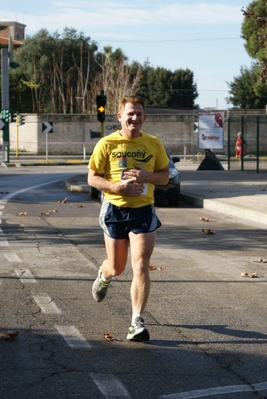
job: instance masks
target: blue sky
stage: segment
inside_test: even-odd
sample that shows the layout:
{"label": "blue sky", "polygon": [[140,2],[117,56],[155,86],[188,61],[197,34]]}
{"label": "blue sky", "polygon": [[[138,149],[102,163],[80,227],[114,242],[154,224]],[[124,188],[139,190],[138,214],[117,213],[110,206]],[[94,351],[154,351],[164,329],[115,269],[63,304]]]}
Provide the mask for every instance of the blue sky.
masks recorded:
{"label": "blue sky", "polygon": [[245,0],[208,0],[204,1],[190,0],[179,1],[171,0],[137,0],[133,1],[111,0],[94,1],[78,0],[67,1],[57,0],[25,0],[21,2],[10,0],[1,5],[0,20],[5,21],[17,21],[26,24],[26,35],[33,35],[42,28],[46,28],[51,33],[57,31],[61,34],[65,27],[74,28],[79,32],[83,32],[99,45],[100,50],[106,45],[111,45],[113,49],[121,48],[130,61],[136,60],[142,64],[147,61],[154,67],[162,67],[172,70],[189,68],[193,72],[199,95],[196,101],[201,108],[213,107],[223,110],[232,106],[226,103],[225,98],[229,95],[227,82],[233,81],[234,77],[239,76],[241,66],[250,67],[253,60],[249,57],[244,48],[244,41],[241,37],[241,27],[243,19],[242,7],[246,7],[252,2]]}

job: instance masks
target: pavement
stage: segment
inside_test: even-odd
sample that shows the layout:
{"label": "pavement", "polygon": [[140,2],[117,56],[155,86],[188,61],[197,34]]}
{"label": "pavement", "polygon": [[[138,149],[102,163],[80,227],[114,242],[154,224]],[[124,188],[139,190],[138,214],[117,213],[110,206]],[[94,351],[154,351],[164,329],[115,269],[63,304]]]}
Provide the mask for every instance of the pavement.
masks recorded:
{"label": "pavement", "polygon": [[[245,171],[237,170],[227,170],[227,162],[220,162],[225,170],[198,170],[199,162],[181,158],[180,162],[176,164],[181,176],[181,200],[186,203],[192,206],[206,209],[241,218],[248,221],[259,223],[259,226],[263,228],[267,225],[267,169],[258,173],[254,170]],[[19,160],[20,166],[41,165],[56,165],[85,164],[85,173],[78,175],[73,178],[66,181],[66,188],[70,191],[79,191],[88,192],[89,188],[87,181],[86,167],[89,160],[70,159],[59,158],[47,161],[44,159],[36,161],[32,160]],[[19,161],[11,162],[6,166],[15,166]]]}

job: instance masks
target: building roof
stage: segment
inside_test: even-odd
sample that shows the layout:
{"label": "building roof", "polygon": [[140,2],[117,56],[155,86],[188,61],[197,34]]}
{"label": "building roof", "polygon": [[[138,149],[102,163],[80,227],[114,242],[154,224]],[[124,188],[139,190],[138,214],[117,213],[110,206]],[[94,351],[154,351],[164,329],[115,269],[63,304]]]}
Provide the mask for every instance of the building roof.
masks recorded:
{"label": "building roof", "polygon": [[[9,38],[5,37],[0,35],[0,45],[8,46],[9,42]],[[14,48],[20,47],[23,43],[23,42],[15,40],[13,40],[13,44]]]}

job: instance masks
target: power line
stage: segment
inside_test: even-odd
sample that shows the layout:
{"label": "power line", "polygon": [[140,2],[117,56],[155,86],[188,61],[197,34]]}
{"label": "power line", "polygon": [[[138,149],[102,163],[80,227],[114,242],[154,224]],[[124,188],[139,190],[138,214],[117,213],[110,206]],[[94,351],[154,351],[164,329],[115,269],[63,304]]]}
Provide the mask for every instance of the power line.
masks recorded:
{"label": "power line", "polygon": [[113,42],[119,42],[128,43],[132,42],[143,43],[149,43],[147,44],[156,43],[154,44],[161,43],[169,42],[184,43],[200,41],[204,42],[211,41],[230,40],[240,40],[240,39],[244,40],[240,37],[229,37],[227,38],[223,37],[221,38],[202,38],[188,39],[182,40],[176,39],[172,39],[152,40],[144,40],[134,39],[124,40],[118,39],[114,40],[110,39],[102,40],[98,40],[99,43],[106,41]]}

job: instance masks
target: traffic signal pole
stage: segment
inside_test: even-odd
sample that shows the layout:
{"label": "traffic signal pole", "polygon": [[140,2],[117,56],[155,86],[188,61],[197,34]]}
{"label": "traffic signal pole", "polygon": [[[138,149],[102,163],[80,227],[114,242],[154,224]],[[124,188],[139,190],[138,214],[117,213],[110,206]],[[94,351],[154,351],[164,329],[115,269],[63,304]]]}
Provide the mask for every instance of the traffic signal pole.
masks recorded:
{"label": "traffic signal pole", "polygon": [[18,113],[16,116],[16,156],[18,159],[19,155],[19,121],[20,117]]}
{"label": "traffic signal pole", "polygon": [[100,136],[101,138],[104,137],[104,122],[101,122],[100,125]]}
{"label": "traffic signal pole", "polygon": [[[1,51],[1,73],[2,95],[2,109],[5,110],[3,109],[9,110],[9,71],[8,62],[9,58],[8,53],[8,49],[6,48],[2,48]],[[3,131],[3,143],[6,150],[4,150],[4,162],[9,162],[9,143],[10,139],[9,132],[9,121],[5,121],[5,125]]]}

